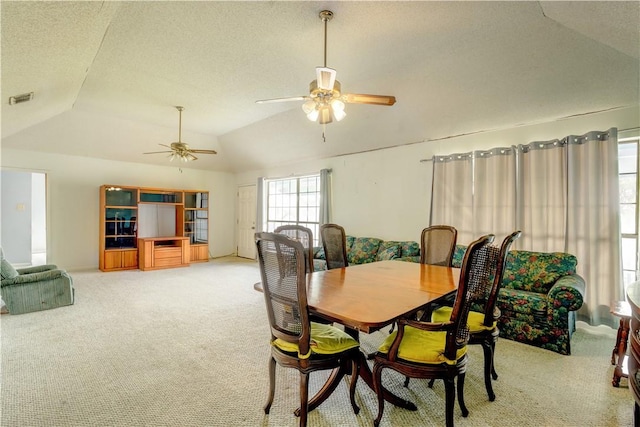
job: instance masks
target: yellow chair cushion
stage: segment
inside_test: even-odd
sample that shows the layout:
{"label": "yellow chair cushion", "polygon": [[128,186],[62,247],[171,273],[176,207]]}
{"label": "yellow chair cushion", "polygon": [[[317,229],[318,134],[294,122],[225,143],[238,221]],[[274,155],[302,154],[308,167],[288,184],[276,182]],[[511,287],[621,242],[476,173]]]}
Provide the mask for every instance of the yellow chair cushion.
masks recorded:
{"label": "yellow chair cushion", "polygon": [[[456,360],[450,360],[445,357],[444,352],[446,341],[446,332],[437,332],[425,331],[408,326],[405,326],[404,335],[398,351],[398,357],[405,360],[418,363],[431,364],[445,364],[455,365],[457,360],[466,354],[468,348],[465,346],[457,350]],[[387,353],[393,342],[398,331],[396,331],[389,335],[378,350],[383,353]]]}
{"label": "yellow chair cushion", "polygon": [[[484,331],[491,330],[495,328],[498,322],[493,322],[492,326],[488,327],[484,325],[484,313],[475,312],[470,310],[467,321],[470,333],[476,333]],[[445,306],[437,309],[432,313],[431,321],[435,323],[445,322],[449,321],[451,315],[452,307]]]}
{"label": "yellow chair cushion", "polygon": [[[359,346],[358,342],[342,330],[328,324],[323,324],[311,322],[310,353],[305,355],[297,354],[301,358],[308,358],[312,353],[319,354],[325,354],[327,355],[340,353]],[[272,344],[283,351],[293,353],[299,350],[297,344],[284,341],[280,339],[275,339]]]}

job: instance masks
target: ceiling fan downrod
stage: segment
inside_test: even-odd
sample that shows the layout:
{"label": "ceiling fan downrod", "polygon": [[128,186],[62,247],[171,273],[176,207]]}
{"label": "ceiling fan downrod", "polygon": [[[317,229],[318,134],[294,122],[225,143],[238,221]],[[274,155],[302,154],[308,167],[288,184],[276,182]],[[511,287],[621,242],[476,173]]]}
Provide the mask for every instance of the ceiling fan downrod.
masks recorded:
{"label": "ceiling fan downrod", "polygon": [[321,19],[324,23],[324,66],[326,69],[327,65],[327,22],[333,18],[333,12],[332,12],[328,10],[322,10],[319,15]]}

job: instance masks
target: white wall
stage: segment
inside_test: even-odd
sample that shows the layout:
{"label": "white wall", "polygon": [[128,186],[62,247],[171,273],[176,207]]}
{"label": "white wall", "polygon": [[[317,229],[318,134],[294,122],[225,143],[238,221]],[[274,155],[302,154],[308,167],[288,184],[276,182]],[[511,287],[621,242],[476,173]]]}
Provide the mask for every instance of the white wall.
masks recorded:
{"label": "white wall", "polygon": [[[429,159],[434,155],[438,155],[555,139],[574,134],[580,135],[593,130],[606,130],[614,126],[621,130],[640,126],[640,107],[623,109],[564,119],[546,123],[532,124],[515,128],[489,131],[476,134],[423,142],[382,150],[325,159],[281,167],[238,174],[237,179],[238,185],[254,184],[259,176],[274,177],[314,173],[325,167],[333,170],[333,222],[343,225],[348,234],[398,240],[419,240],[421,230],[429,225],[432,165],[431,161],[421,162],[422,159]],[[398,141],[399,146],[406,141]]]}
{"label": "white wall", "polygon": [[32,173],[32,207],[31,212],[32,220],[31,235],[32,253],[46,253],[46,175],[43,173]]}
{"label": "white wall", "polygon": [[0,166],[5,170],[39,170],[47,173],[48,194],[47,199],[48,234],[47,238],[48,256],[47,260],[69,270],[98,267],[99,226],[99,187],[103,184],[210,191],[210,228],[209,232],[210,252],[213,257],[235,253],[235,214],[236,180],[233,174],[221,172],[212,172],[179,168],[119,162],[82,157],[3,149]]}
{"label": "white wall", "polygon": [[1,211],[2,225],[0,232],[1,238],[1,244],[5,257],[13,264],[29,264],[31,260],[31,226],[32,218],[31,214],[32,198],[32,173],[20,173],[16,171],[2,171],[1,175],[1,201],[2,207]]}

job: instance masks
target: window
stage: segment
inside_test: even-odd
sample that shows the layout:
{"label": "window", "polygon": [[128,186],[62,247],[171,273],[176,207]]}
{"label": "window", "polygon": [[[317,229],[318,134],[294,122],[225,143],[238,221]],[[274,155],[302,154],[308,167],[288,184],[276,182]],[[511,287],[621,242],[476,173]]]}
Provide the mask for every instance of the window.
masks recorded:
{"label": "window", "polygon": [[625,290],[628,285],[638,280],[638,273],[640,269],[638,255],[638,223],[639,219],[638,200],[638,147],[640,140],[636,131],[634,136],[624,137],[622,134],[619,140],[618,154],[619,166],[620,210],[622,251],[621,255],[622,261],[623,279]]}
{"label": "window", "polygon": [[314,237],[314,245],[318,245],[320,198],[320,175],[311,175],[309,176],[272,180],[267,180],[266,185],[266,231],[273,232],[278,226],[290,224],[303,226],[311,229]]}

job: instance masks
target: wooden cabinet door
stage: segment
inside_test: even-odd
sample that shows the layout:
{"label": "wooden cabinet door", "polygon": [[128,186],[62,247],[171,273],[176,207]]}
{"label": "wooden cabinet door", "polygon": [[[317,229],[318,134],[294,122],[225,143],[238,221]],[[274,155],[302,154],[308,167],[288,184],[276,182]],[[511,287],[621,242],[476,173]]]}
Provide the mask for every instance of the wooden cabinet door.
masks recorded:
{"label": "wooden cabinet door", "polygon": [[122,251],[104,251],[104,266],[105,270],[122,268]]}
{"label": "wooden cabinet door", "polygon": [[190,262],[204,261],[208,261],[208,245],[192,245],[190,248]]}
{"label": "wooden cabinet door", "polygon": [[138,254],[137,250],[111,250],[104,252],[104,271],[122,269],[134,269],[138,267]]}
{"label": "wooden cabinet door", "polygon": [[137,250],[133,250],[135,251],[123,251],[122,254],[122,267],[127,268],[137,268],[138,266],[138,254]]}

